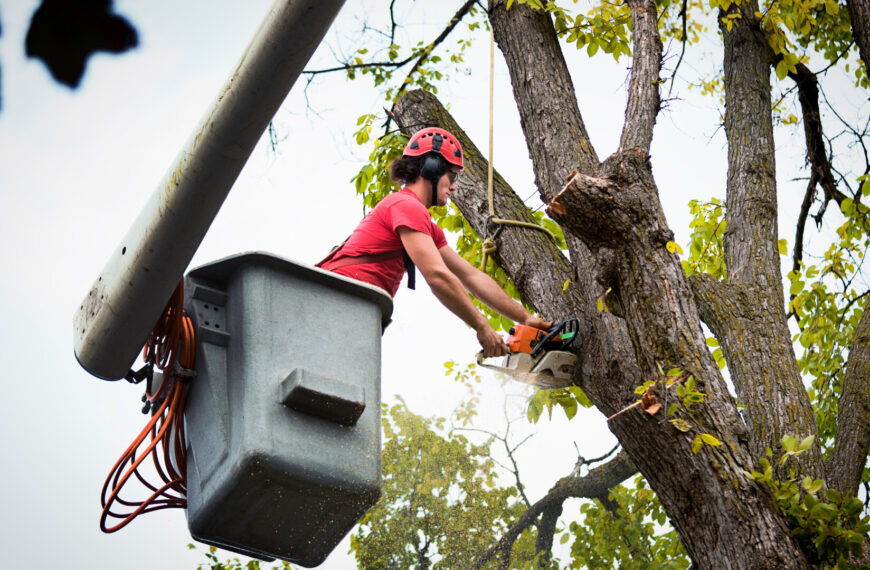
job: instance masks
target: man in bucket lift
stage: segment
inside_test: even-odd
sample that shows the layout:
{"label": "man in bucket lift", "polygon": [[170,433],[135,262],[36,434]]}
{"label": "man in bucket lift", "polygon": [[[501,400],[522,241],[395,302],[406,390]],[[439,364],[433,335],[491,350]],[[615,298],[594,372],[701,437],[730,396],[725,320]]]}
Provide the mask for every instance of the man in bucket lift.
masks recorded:
{"label": "man in bucket lift", "polygon": [[403,185],[402,189],[387,196],[362,220],[349,238],[318,265],[330,271],[380,287],[394,296],[407,268],[409,288],[414,288],[414,265],[418,268],[438,300],[476,331],[485,357],[505,356],[509,350],[503,339],[492,329],[484,315],[476,309],[467,294],[466,290],[492,309],[515,322],[545,330],[553,324],[528,313],[523,306],[509,297],[493,279],[470,264],[447,245],[443,230],[432,221],[428,208],[445,205],[455,188],[456,180],[463,168],[463,152],[457,139],[445,129],[432,127],[420,130],[412,137],[400,157],[389,166],[392,181]]}

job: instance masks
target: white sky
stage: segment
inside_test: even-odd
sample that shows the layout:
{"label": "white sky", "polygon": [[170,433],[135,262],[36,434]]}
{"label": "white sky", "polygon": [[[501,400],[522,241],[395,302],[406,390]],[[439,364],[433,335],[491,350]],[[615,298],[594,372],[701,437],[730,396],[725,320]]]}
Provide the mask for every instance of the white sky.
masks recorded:
{"label": "white sky", "polygon": [[[72,314],[105,262],[238,61],[270,1],[116,1],[116,11],[130,19],[140,32],[140,47],[120,57],[101,55],[91,58],[81,87],[73,92],[53,82],[42,64],[23,57],[24,34],[37,1],[18,0],[2,4],[0,147],[0,293],[0,354],[6,388],[1,422],[3,459],[0,545],[9,568],[87,567],[93,569],[193,568],[205,558],[185,548],[190,540],[182,511],[162,511],[141,517],[119,533],[104,536],[99,530],[99,492],[107,471],[146,421],[139,412],[141,388],[93,379],[76,364],[72,349]],[[362,214],[350,180],[369,152],[352,143],[356,116],[385,106],[366,79],[349,84],[339,74],[321,80],[308,94],[314,112],[307,110],[300,83],[275,118],[279,131],[287,137],[276,156],[261,141],[194,259],[193,267],[242,250],[263,250],[312,263],[348,234]],[[395,299],[394,322],[384,335],[383,388],[386,403],[400,393],[415,413],[448,415],[462,398],[465,390],[443,375],[444,361],[470,362],[478,349],[473,332],[441,307],[423,283],[415,293],[402,288]],[[682,89],[669,114],[659,116],[652,162],[667,214],[680,244],[687,243],[687,200],[723,194],[725,175],[724,134],[715,132],[715,105]],[[587,411],[571,423],[542,421],[534,428],[541,432],[521,449],[529,495],[534,501],[574,466],[574,441],[586,458],[600,455],[615,443],[598,411]],[[593,61],[567,48],[580,104],[600,158],[615,150],[622,122],[625,66],[600,57]],[[533,176],[504,66],[497,51],[495,166],[524,198],[533,191]],[[468,63],[474,75],[458,75],[438,93],[480,148],[486,148],[488,43],[482,33]],[[456,10],[417,2],[406,33],[424,40]],[[485,376],[482,426],[499,426],[504,390],[493,376]],[[378,14],[377,3],[349,0],[333,29],[354,30],[362,13]],[[336,549],[323,568],[353,568],[345,542]],[[320,49],[311,67],[330,65],[330,49]],[[326,39],[335,48],[340,39],[333,30]]]}

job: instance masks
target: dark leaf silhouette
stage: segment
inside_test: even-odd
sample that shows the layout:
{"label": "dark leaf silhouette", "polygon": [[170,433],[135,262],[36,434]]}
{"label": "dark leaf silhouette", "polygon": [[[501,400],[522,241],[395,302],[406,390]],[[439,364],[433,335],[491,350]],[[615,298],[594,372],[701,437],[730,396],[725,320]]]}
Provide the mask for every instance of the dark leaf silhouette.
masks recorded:
{"label": "dark leaf silhouette", "polygon": [[138,37],[135,28],[124,18],[112,13],[112,0],[80,0],[76,2],[65,0],[44,0],[34,14],[25,40],[26,56],[40,58],[57,81],[72,88],[77,87],[84,73],[89,56],[98,51],[121,53],[137,45]]}

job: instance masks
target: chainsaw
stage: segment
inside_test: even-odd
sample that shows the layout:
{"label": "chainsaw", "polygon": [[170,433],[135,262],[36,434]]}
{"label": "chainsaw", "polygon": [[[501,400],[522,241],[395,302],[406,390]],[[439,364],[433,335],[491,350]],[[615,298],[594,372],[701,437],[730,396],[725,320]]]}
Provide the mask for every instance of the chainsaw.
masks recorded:
{"label": "chainsaw", "polygon": [[542,388],[559,388],[571,385],[574,372],[577,362],[577,357],[566,349],[573,343],[579,328],[578,319],[572,318],[555,324],[546,331],[525,325],[516,325],[509,330],[509,335],[506,340],[510,353],[504,357],[501,365],[484,364],[483,352],[477,354],[477,365],[503,373],[516,380]]}

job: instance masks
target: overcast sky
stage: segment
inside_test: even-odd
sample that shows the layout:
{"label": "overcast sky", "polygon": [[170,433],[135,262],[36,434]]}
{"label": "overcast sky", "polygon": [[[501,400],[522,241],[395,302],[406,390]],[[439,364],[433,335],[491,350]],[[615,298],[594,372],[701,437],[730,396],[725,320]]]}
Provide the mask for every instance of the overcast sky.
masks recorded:
{"label": "overcast sky", "polygon": [[[73,92],[53,82],[42,64],[23,55],[24,34],[37,1],[17,0],[0,5],[3,106],[0,115],[0,264],[4,276],[0,282],[0,347],[6,390],[0,422],[3,458],[0,544],[7,567],[115,569],[192,568],[204,558],[186,549],[189,539],[183,512],[169,510],[143,516],[119,533],[104,536],[98,529],[100,488],[109,469],[144,424],[138,387],[94,379],[78,366],[72,354],[72,314],[108,258],[237,63],[271,2],[267,1],[116,1],[116,11],[129,18],[139,31],[140,47],[120,57],[101,55],[91,58],[81,87]],[[275,154],[261,140],[196,255],[192,267],[245,250],[264,250],[312,264],[349,233],[363,211],[350,180],[369,153],[352,142],[356,116],[385,106],[366,79],[353,84],[337,75],[321,79],[305,96],[299,83],[275,118],[278,131],[285,139]],[[444,361],[470,362],[478,348],[473,332],[439,305],[423,283],[415,293],[401,288],[395,300],[394,322],[384,334],[383,387],[385,402],[400,394],[417,413],[448,415],[466,392],[442,374]],[[687,200],[723,194],[725,171],[724,136],[714,128],[718,112],[713,100],[696,99],[684,87],[657,127],[652,160],[668,217],[680,244],[687,243]],[[615,443],[598,411],[588,411],[571,423],[542,421],[535,429],[541,432],[521,450],[532,501],[575,464],[574,441],[586,457],[600,455]],[[622,121],[626,65],[601,57],[592,62],[569,47],[567,52],[584,117],[600,158],[615,151]],[[496,52],[495,166],[524,198],[534,190],[531,167],[503,63]],[[486,149],[488,40],[480,33],[478,47],[469,57],[470,76],[459,74],[438,93],[480,148]],[[311,67],[329,65],[333,49],[348,48],[343,39],[377,3],[349,0]],[[456,8],[416,2],[405,34],[427,42]],[[494,376],[485,376],[482,426],[499,426],[505,391],[523,393],[521,385],[502,386]],[[345,542],[337,548],[323,568],[353,568]]]}

